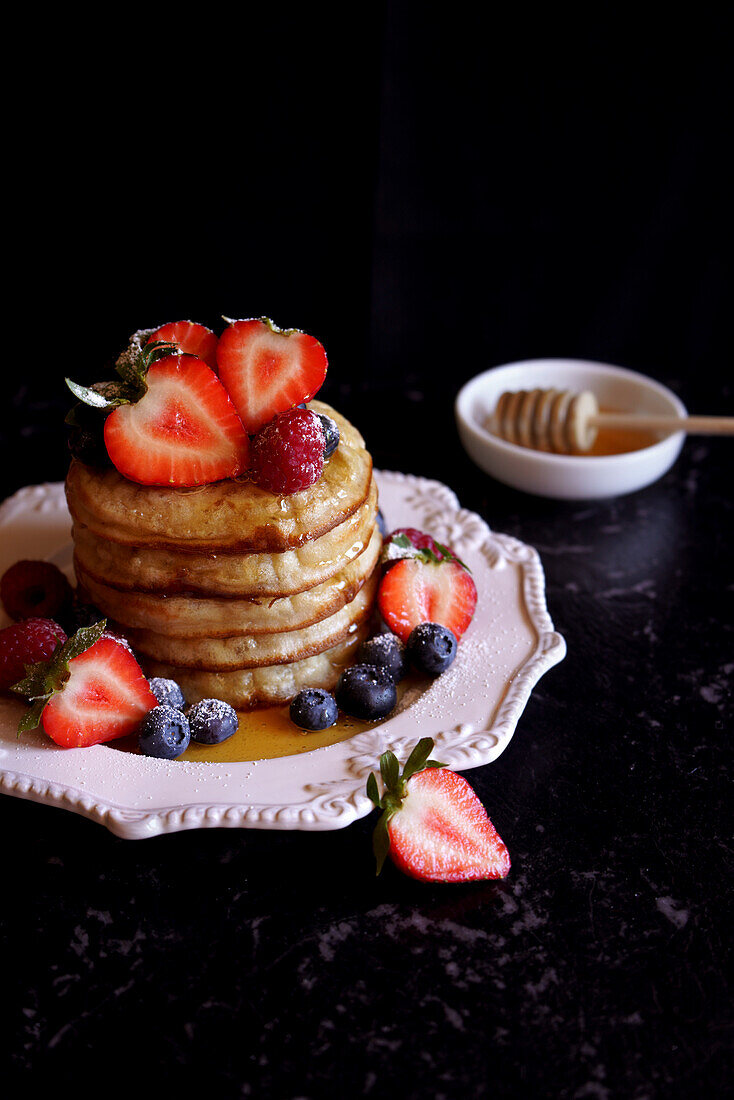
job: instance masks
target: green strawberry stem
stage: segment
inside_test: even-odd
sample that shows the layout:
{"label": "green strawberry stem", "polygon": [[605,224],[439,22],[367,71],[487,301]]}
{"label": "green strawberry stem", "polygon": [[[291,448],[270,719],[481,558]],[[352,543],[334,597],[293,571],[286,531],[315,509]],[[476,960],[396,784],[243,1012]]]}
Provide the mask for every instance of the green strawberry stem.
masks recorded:
{"label": "green strawberry stem", "polygon": [[[66,377],[65,383],[79,402],[101,411],[108,412],[121,405],[137,403],[147,391],[146,374],[155,361],[165,356],[176,353],[178,349],[176,344],[164,341],[155,341],[144,345],[134,339],[127,350],[118,358],[115,368],[120,380],[111,380],[84,387]],[[67,423],[74,424],[76,421],[73,408],[67,416]]]}
{"label": "green strawberry stem", "polygon": [[44,708],[53,695],[63,690],[70,675],[69,662],[84,652],[97,642],[106,629],[106,620],[102,620],[94,625],[81,628],[65,642],[58,645],[49,659],[26,666],[26,675],[22,680],[11,686],[10,690],[25,697],[31,704],[20,720],[17,735],[35,729],[40,723]]}
{"label": "green strawberry stem", "polygon": [[407,552],[405,556],[413,557],[425,564],[432,564],[439,565],[445,562],[455,561],[470,574],[470,568],[448,548],[434,539],[434,544],[444,557],[439,557],[433,550],[427,547],[423,548],[414,547],[409,538],[404,534],[398,534],[390,537],[383,550],[382,557],[383,562],[391,562],[388,548],[391,544]]}
{"label": "green strawberry stem", "polygon": [[414,775],[426,769],[443,767],[447,765],[428,758],[435,744],[432,738],[424,737],[416,744],[405,763],[401,774],[398,760],[394,753],[388,750],[380,756],[380,769],[384,790],[381,798],[375,772],[370,773],[366,786],[366,793],[377,809],[381,810],[373,835],[373,850],[377,863],[376,875],[380,874],[390,848],[389,821],[399,811],[408,795],[407,782]]}

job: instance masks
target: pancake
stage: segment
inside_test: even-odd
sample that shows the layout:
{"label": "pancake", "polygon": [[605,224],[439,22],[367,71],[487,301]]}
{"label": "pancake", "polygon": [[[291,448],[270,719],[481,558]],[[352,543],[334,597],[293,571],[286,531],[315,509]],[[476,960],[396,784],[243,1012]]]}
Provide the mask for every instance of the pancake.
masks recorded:
{"label": "pancake", "polygon": [[145,487],[127,480],[115,470],[94,468],[72,460],[66,483],[67,502],[73,518],[74,562],[81,597],[96,606],[129,640],[146,674],[176,679],[191,704],[202,698],[221,698],[242,709],[285,702],[306,686],[333,689],[342,670],[353,661],[357,646],[367,636],[377,589],[382,540],[376,521],[378,498],[371,458],[359,433],[330,406],[314,401],[309,407],[336,420],[341,438],[317,482],[301,492],[282,498],[257,487],[244,476],[194,488]]}
{"label": "pancake", "polygon": [[321,584],[292,595],[236,598],[211,598],[189,595],[174,596],[147,592],[121,591],[90,576],[76,557],[75,565],[78,581],[90,601],[124,629],[137,628],[179,639],[266,634],[297,630],[311,625],[333,615],[353,600],[374,569],[381,551],[382,539],[378,528],[373,526],[372,535],[362,552],[337,573]]}
{"label": "pancake", "polygon": [[288,596],[322,584],[344,570],[347,565],[365,551],[374,530],[377,507],[377,487],[372,479],[367,500],[342,523],[320,537],[304,542],[301,547],[276,553],[198,553],[174,548],[160,549],[133,546],[110,541],[77,524],[73,531],[76,564],[87,579],[92,579],[123,592],[155,593],[160,596],[185,595],[212,597],[275,597]]}
{"label": "pancake", "polygon": [[353,600],[338,611],[317,623],[303,629],[267,634],[245,634],[226,637],[176,638],[149,630],[124,627],[123,631],[137,654],[175,665],[180,668],[192,668],[217,671],[262,667],[299,661],[333,647],[352,633],[371,615],[379,575],[374,570]]}
{"label": "pancake", "polygon": [[187,669],[141,656],[141,663],[147,675],[175,679],[180,685],[188,702],[192,704],[204,698],[216,698],[225,699],[238,710],[248,710],[262,706],[271,706],[286,703],[303,688],[316,687],[333,690],[341,674],[354,660],[358,647],[368,634],[368,620],[358,626],[354,632],[331,648],[320,653],[295,662],[258,668],[219,672]]}
{"label": "pancake", "polygon": [[93,468],[73,459],[66,480],[67,503],[76,526],[85,526],[94,534],[111,541],[133,546],[216,553],[220,551],[275,553],[296,548],[333,530],[355,513],[367,501],[371,484],[372,461],[360,433],[331,407],[315,400],[309,407],[334,419],[340,430],[340,442],[318,481],[307,489],[281,498],[240,477],[192,488],[147,487],[127,480],[115,470]]}

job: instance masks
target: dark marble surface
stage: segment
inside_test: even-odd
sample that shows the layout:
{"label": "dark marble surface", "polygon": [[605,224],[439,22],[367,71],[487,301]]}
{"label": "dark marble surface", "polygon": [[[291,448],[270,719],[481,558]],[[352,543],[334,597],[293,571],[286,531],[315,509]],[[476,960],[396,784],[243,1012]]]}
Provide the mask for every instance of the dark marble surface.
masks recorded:
{"label": "dark marble surface", "polygon": [[[209,829],[131,843],[71,813],[8,797],[0,798],[5,891],[0,916],[3,940],[3,1076],[18,1096],[32,1084],[76,1082],[101,1094],[206,1085],[212,1097],[417,1097],[646,1098],[728,1094],[731,1069],[730,955],[731,796],[728,775],[733,660],[731,442],[690,439],[674,469],[653,487],[612,501],[569,504],[531,498],[494,484],[469,464],[454,435],[447,394],[344,393],[331,395],[362,427],[378,464],[441,479],[493,526],[538,547],[545,568],[550,615],[568,642],[568,657],[539,681],[506,752],[493,764],[467,773],[512,853],[512,871],[503,883],[430,887],[404,878],[390,866],[375,879],[368,818],[340,832],[310,835]],[[25,390],[4,411],[4,496],[22,484],[64,476],[56,407],[35,405]]]}

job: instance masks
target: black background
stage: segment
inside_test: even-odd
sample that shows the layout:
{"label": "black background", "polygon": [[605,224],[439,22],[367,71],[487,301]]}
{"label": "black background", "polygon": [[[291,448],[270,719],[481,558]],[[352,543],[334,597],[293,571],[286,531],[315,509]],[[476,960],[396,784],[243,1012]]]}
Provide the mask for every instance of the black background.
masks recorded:
{"label": "black background", "polygon": [[726,985],[726,885],[730,869],[726,736],[731,723],[731,443],[690,442],[672,474],[632,498],[575,506],[529,498],[492,483],[469,464],[456,439],[450,405],[461,383],[492,364],[534,356],[581,356],[639,369],[673,387],[693,412],[731,413],[730,57],[715,7],[622,16],[600,5],[572,17],[551,9],[391,4],[298,13],[210,11],[154,27],[147,12],[109,12],[107,25],[63,12],[17,40],[25,68],[9,110],[6,351],[0,419],[4,492],[65,475],[63,376],[94,382],[136,329],[188,317],[218,329],[221,317],[267,316],[318,336],[331,360],[323,394],[363,429],[377,466],[440,478],[492,525],[538,546],[546,570],[550,611],[569,644],[569,657],[540,683],[507,753],[470,776],[514,855],[509,882],[468,888],[421,888],[389,870],[374,883],[366,820],[338,834],[184,833],[133,845],[80,818],[15,799],[1,799],[11,905],[5,912],[8,1065],[21,1081],[93,1079],[113,1095],[117,1083],[204,1082],[215,1096],[322,1097],[372,1094],[391,1086],[406,1096],[650,1097],[726,1094],[731,1034]]}
{"label": "black background", "polygon": [[[731,343],[726,311],[732,293],[729,148],[731,91],[723,29],[705,6],[679,16],[621,18],[601,9],[574,18],[529,7],[481,21],[479,5],[461,6],[452,14],[412,4],[374,4],[349,21],[317,11],[279,18],[265,14],[155,30],[146,23],[121,23],[91,51],[63,37],[63,49],[37,63],[47,90],[43,111],[21,109],[7,220],[14,312],[8,380],[23,408],[44,393],[64,401],[63,375],[96,380],[135,329],[186,317],[221,329],[221,317],[266,316],[317,335],[331,358],[324,396],[404,390],[447,402],[463,382],[486,367],[514,359],[560,355],[616,362],[669,382],[688,403],[695,378],[698,412],[728,411],[731,400]],[[17,424],[17,405],[3,414]]]}

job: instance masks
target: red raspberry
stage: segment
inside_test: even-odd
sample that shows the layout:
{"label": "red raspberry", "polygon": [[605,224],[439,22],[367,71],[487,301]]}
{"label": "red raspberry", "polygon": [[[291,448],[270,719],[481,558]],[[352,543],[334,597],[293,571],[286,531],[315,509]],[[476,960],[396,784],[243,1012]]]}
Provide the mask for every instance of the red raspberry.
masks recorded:
{"label": "red raspberry", "polygon": [[256,485],[277,495],[284,496],[300,491],[315,483],[321,475],[324,465],[325,436],[319,417],[311,411],[295,407],[277,415],[253,437],[251,447],[251,476]]}
{"label": "red raspberry", "polygon": [[67,579],[57,566],[49,562],[37,560],[21,560],[12,565],[0,579],[0,598],[9,617],[17,621],[34,617],[53,619],[60,617],[71,603],[72,589]]}
{"label": "red raspberry", "polygon": [[66,635],[58,624],[49,619],[41,618],[30,618],[0,630],[0,691],[7,692],[11,686],[23,678],[25,674],[25,666],[51,657],[57,645],[66,641]]}

